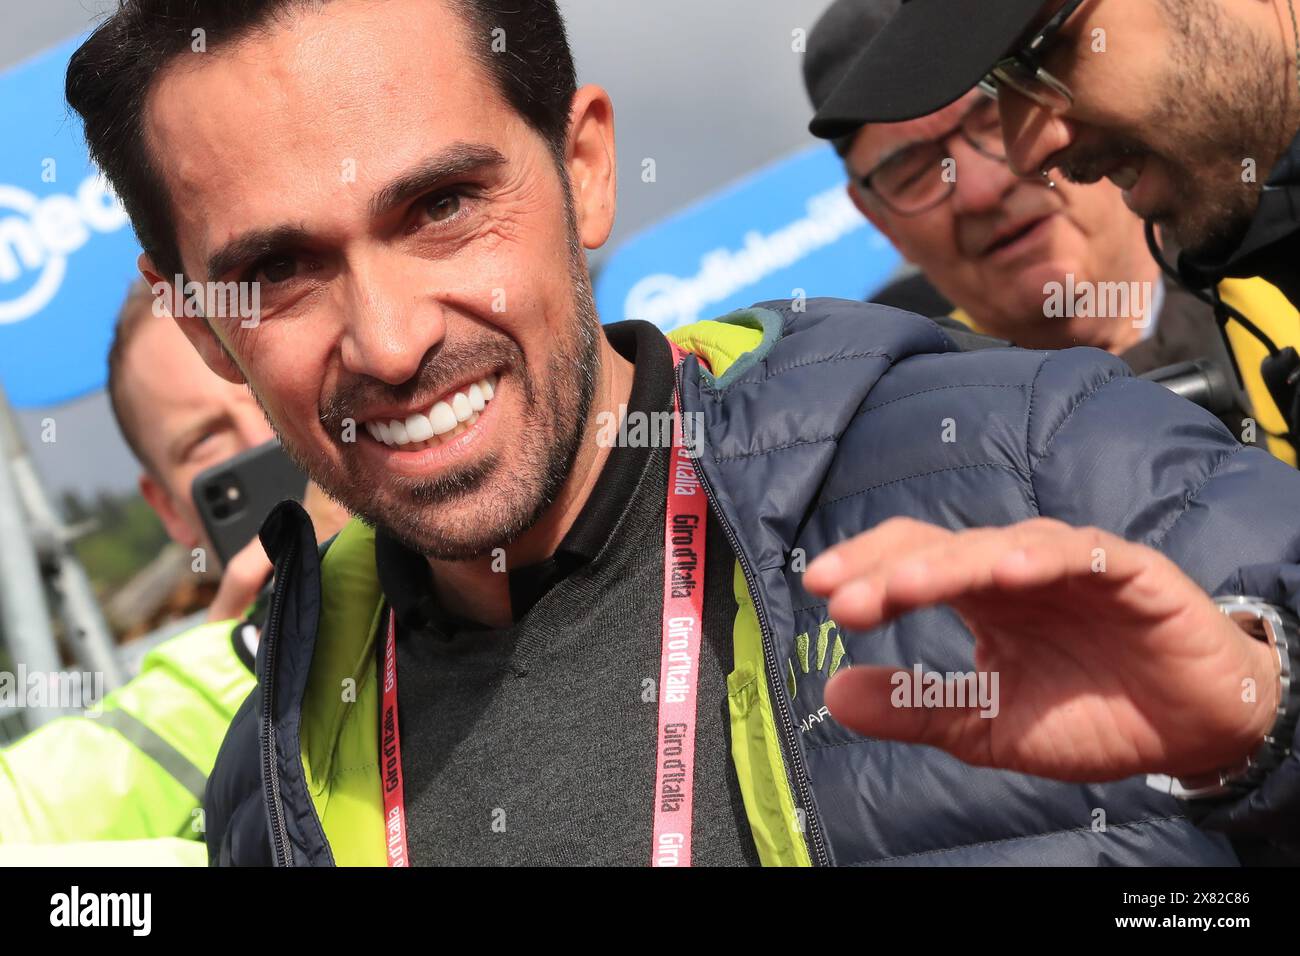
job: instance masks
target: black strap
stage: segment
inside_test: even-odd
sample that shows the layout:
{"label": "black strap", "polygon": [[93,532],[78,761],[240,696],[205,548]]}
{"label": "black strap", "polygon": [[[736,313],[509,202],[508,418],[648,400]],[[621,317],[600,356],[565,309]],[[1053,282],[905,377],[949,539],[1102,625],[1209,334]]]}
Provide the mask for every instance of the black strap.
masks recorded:
{"label": "black strap", "polygon": [[1287,426],[1285,434],[1266,432],[1267,436],[1287,442],[1300,455],[1300,361],[1294,349],[1279,349],[1276,343],[1245,315],[1223,301],[1218,287],[1213,285],[1206,289],[1197,289],[1180,270],[1174,268],[1165,258],[1152,223],[1146,222],[1145,237],[1150,252],[1167,278],[1176,283],[1202,302],[1213,308],[1217,325],[1240,389],[1246,391],[1240,364],[1227,331],[1227,322],[1234,321],[1263,345],[1269,354],[1262,363],[1261,370],[1267,388]]}

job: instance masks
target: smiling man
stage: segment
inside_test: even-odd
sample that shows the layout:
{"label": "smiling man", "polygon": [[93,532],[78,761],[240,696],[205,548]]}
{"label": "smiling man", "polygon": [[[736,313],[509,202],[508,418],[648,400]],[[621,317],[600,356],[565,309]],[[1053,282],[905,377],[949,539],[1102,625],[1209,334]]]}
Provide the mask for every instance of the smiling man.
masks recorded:
{"label": "smiling man", "polygon": [[[815,135],[835,140],[871,123],[892,123],[925,117],[960,99],[978,85],[998,97],[1010,166],[1023,175],[1058,175],[1080,184],[1108,179],[1121,189],[1126,205],[1147,222],[1161,227],[1179,249],[1178,270],[1189,288],[1208,291],[1226,279],[1264,278],[1300,307],[1300,97],[1300,27],[1293,0],[1009,0],[993,5],[974,0],[908,0],[879,32],[820,107],[811,127]],[[1300,430],[1300,358],[1293,352],[1276,355],[1298,339],[1290,312],[1280,333],[1269,314],[1278,304],[1235,301],[1228,290],[1222,298],[1264,328],[1264,336],[1245,323],[1273,355],[1262,374],[1292,430]]]}
{"label": "smiling man", "polygon": [[1300,277],[1294,266],[1300,219],[1284,215],[1286,195],[1296,187],[1295,135],[1300,123],[1296,53],[1300,40],[1291,0],[1006,0],[992,9],[973,0],[909,0],[862,54],[812,122],[816,135],[838,137],[868,122],[895,122],[926,115],[951,103],[980,83],[998,93],[1010,163],[1025,176],[1058,171],[1077,183],[1111,178],[1135,213],[1168,229],[1191,263],[1228,276],[1264,275],[1297,299]]}
{"label": "smiling man", "polygon": [[[960,319],[986,333],[1031,349],[1090,345],[1123,355],[1159,331],[1166,298],[1159,267],[1148,253],[1141,225],[1125,208],[1116,189],[1060,184],[1056,186],[1015,176],[1005,162],[996,102],[976,92],[932,115],[904,123],[865,126],[845,147],[853,202],[926,277],[949,304],[960,304]],[[1122,306],[1111,311],[1105,296],[1082,310],[1074,308],[1051,308],[1051,290],[1064,288],[1068,280],[1072,288],[1124,286]],[[1171,361],[1132,362],[1138,373],[1199,355],[1180,355]],[[1210,334],[1217,341],[1211,314],[1205,313]],[[952,175],[944,178],[944,162],[951,163]],[[809,55],[817,50],[814,32]]]}
{"label": "smiling man", "polygon": [[[665,336],[643,322],[599,328],[582,251],[607,240],[615,210],[613,108],[603,89],[577,85],[561,18],[552,0],[265,0],[240,4],[129,0],[73,56],[67,86],[95,154],[134,218],[147,276],[259,283],[262,312],[255,323],[182,316],[182,329],[219,374],[251,386],[287,449],[358,516],[319,558],[310,523],[296,505],[283,505],[262,530],[277,573],[256,693],[234,722],[207,790],[209,849],[214,863],[299,865],[985,862],[1232,864],[1267,832],[1283,842],[1296,799],[1282,662],[1297,643],[1299,521],[1283,502],[1300,492],[1300,475],[1236,442],[1215,420],[1094,350],[962,352],[928,319],[846,301],[772,302]],[[932,720],[911,710],[864,740],[827,715],[828,702],[854,728],[880,723],[882,668],[921,661],[928,677],[993,660],[1006,669],[990,748],[972,731],[944,736],[965,709]],[[610,416],[660,416],[678,407],[687,432],[679,442],[608,441]],[[1147,772],[1198,779],[1261,758],[1193,808],[1146,783]],[[1221,611],[1212,596],[1258,595],[1237,609],[1279,621],[1260,638]],[[1111,829],[1089,827],[1101,806]]]}
{"label": "smiling man", "polygon": [[[996,100],[973,91],[934,113],[903,122],[862,124],[834,141],[851,179],[847,189],[857,208],[921,271],[938,295],[926,295],[913,279],[875,299],[890,304],[893,296],[919,295],[936,316],[960,307],[960,319],[986,333],[1028,348],[1059,348],[1088,344],[1121,355],[1161,330],[1158,314],[1166,303],[1160,269],[1149,254],[1140,222],[1127,212],[1118,190],[1105,186],[1084,187],[1016,176],[1007,162]],[[814,109],[824,105],[862,50],[900,8],[899,0],[836,0],[812,28],[804,61],[804,81]],[[1069,274],[1080,284],[1131,283],[1146,293],[1129,299],[1124,313],[1046,309],[1049,287],[1063,283]],[[1138,373],[1196,356],[1182,355],[1165,362],[1134,356]]]}
{"label": "smiling man", "polygon": [[[1148,247],[1143,223],[1127,209],[1120,189],[1107,181],[1080,185],[1062,176],[1018,176],[1009,164],[996,100],[976,89],[932,113],[896,122],[866,123],[837,135],[834,141],[850,176],[849,193],[856,205],[922,273],[899,280],[874,295],[871,300],[933,315],[948,315],[980,331],[1027,348],[1099,347],[1118,355],[1139,375],[1193,360],[1211,362],[1225,384],[1235,381],[1240,367],[1245,391],[1224,390],[1221,418],[1233,433],[1252,443],[1269,433],[1268,447],[1293,464],[1296,451],[1280,436],[1287,429],[1261,374],[1258,341],[1235,321],[1221,335],[1213,306],[1164,276]],[[804,62],[804,82],[814,108],[820,110],[833,96],[862,53],[900,11],[901,0],[835,0],[812,29]],[[1300,337],[1296,314],[1271,285],[1258,278],[1221,282],[1217,292],[1282,343]]]}
{"label": "smiling man", "polygon": [[[1159,267],[1149,253],[1140,221],[1127,212],[1119,190],[1103,183],[1086,186],[1016,175],[1007,160],[997,102],[976,90],[930,114],[901,122],[862,124],[834,140],[850,175],[849,194],[861,212],[877,226],[941,294],[931,309],[960,308],[959,319],[992,335],[1028,348],[1059,348],[1088,344],[1121,356],[1137,347],[1128,362],[1138,373],[1205,355],[1207,344],[1226,363],[1210,311],[1184,292],[1168,296]],[[823,14],[810,34],[804,65],[804,83],[815,110],[825,105],[864,49],[900,9],[900,0],[837,0]],[[1049,309],[1050,290],[1067,282],[1080,286],[1122,284],[1141,290],[1119,314],[1109,314],[1105,304],[1083,312]],[[911,294],[917,280],[908,282],[875,301]],[[1138,347],[1155,336],[1155,344]]]}
{"label": "smiling man", "polygon": [[[219,590],[207,612],[208,621],[156,645],[144,658],[139,675],[104,700],[102,715],[65,717],[45,725],[0,752],[0,844],[52,845],[78,842],[159,839],[181,834],[197,841],[203,832],[200,804],[206,779],[231,719],[252,688],[258,622],[250,612],[272,569],[259,541],[254,541],[223,568]],[[189,490],[198,473],[270,440],[273,434],[247,388],[213,376],[170,317],[155,314],[156,299],[146,282],[131,287],[117,320],[108,359],[108,393],[118,428],[140,464],[139,488],[173,540],[184,549],[212,549]],[[305,499],[321,536],[336,533],[347,517],[313,488]]]}

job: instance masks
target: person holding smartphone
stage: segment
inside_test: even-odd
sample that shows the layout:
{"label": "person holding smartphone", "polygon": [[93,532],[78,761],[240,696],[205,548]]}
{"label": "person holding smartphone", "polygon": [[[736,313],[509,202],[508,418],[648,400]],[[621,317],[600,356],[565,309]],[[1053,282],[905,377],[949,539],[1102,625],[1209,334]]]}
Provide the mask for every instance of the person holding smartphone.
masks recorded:
{"label": "person holding smartphone", "polygon": [[[134,286],[120,318],[110,355],[109,396],[121,433],[143,468],[138,481],[141,494],[158,515],[170,537],[188,551],[201,547],[206,559],[222,564],[221,583],[206,616],[211,622],[241,616],[254,601],[272,573],[270,563],[256,538],[222,563],[193,498],[192,485],[203,472],[276,438],[251,392],[218,378],[207,369],[166,314],[159,318],[155,295],[143,281]],[[312,484],[304,496],[309,511],[330,534],[342,526],[347,516]]]}
{"label": "person holding smartphone", "polygon": [[[225,564],[217,596],[207,612],[208,622],[160,644],[145,657],[140,674],[104,701],[101,714],[55,719],[0,752],[0,844],[143,840],[180,835],[201,839],[204,828],[200,805],[205,782],[232,716],[254,685],[253,669],[259,629],[256,622],[243,619],[268,581],[272,569],[259,540],[252,540]],[[131,288],[119,317],[109,360],[109,397],[119,428],[141,465],[140,490],[173,539],[187,549],[213,550],[189,491],[194,478],[205,469],[272,440],[274,435],[248,390],[223,381],[205,367],[170,317],[155,315],[152,291],[141,281]],[[347,516],[312,485],[304,499],[323,540],[337,531]]]}
{"label": "person holding smartphone", "polygon": [[[585,253],[609,240],[617,202],[613,103],[600,86],[580,85],[555,1],[190,3],[183,18],[158,17],[152,0],[126,0],[71,57],[66,88],[93,154],[133,219],[148,281],[257,282],[263,314],[255,329],[219,316],[175,316],[212,371],[255,392],[292,456],[355,515],[322,557],[300,506],[280,504],[262,532],[278,566],[258,688],[235,717],[206,791],[210,861],[219,865],[1001,863],[1223,865],[1240,861],[1225,833],[1281,834],[1295,814],[1290,698],[1278,656],[1300,646],[1299,473],[1257,449],[1243,448],[1217,420],[1097,350],[962,350],[928,318],[831,298],[768,302],[665,334],[647,322],[600,324]],[[1270,764],[1235,780],[1203,823],[1146,777],[1226,774],[1267,742]],[[977,666],[993,699],[979,708],[908,694],[893,708],[887,681],[918,661],[924,684]],[[203,22],[208,46],[196,57],[189,30]],[[1106,810],[1107,833],[1089,828],[1091,808]],[[929,726],[966,733],[918,742]],[[882,733],[854,737],[851,730],[886,719]],[[644,426],[675,421],[680,441]],[[488,46],[499,26],[509,55]]]}
{"label": "person holding smartphone", "polygon": [[1294,0],[999,0],[908,0],[892,14],[821,103],[810,127],[815,136],[837,141],[869,124],[906,122],[939,111],[978,87],[998,99],[1006,159],[1018,174],[1088,184],[1107,179],[1121,189],[1127,207],[1178,247],[1177,275],[1187,287],[1215,308],[1222,323],[1231,320],[1254,336],[1266,356],[1253,362],[1293,434],[1300,429],[1300,355],[1294,345],[1294,322],[1285,337],[1271,328],[1270,314],[1215,290],[1226,279],[1263,278],[1300,307],[1300,20]]}

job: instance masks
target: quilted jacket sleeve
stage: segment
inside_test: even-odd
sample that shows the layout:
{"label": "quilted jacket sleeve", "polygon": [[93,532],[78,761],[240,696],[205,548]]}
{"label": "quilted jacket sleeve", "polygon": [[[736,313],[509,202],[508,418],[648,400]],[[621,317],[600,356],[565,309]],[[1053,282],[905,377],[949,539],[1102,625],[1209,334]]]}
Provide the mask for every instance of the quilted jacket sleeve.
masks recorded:
{"label": "quilted jacket sleeve", "polygon": [[[1210,594],[1250,594],[1300,614],[1300,474],[1260,449],[1244,448],[1212,415],[1153,384],[1132,378],[1119,360],[1088,349],[1045,354],[1032,388],[1027,435],[1030,484],[1041,514],[1074,524],[1095,526],[1163,551]],[[1204,827],[1291,845],[1300,853],[1300,756],[1293,742],[1290,755],[1255,791],[1237,801],[1190,809]]]}

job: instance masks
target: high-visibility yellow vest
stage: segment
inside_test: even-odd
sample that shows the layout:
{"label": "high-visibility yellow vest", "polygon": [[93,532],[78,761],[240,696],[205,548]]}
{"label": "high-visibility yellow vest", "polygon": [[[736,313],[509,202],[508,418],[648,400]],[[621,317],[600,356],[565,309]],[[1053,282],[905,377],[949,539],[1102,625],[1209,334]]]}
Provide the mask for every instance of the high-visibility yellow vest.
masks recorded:
{"label": "high-visibility yellow vest", "polygon": [[[1286,441],[1272,436],[1287,432],[1286,421],[1265,385],[1260,366],[1269,353],[1263,343],[1239,324],[1231,321],[1227,324],[1227,333],[1252,406],[1252,412],[1261,430],[1271,434],[1266,439],[1268,448],[1275,456],[1293,466],[1297,464],[1296,450]],[[1222,300],[1246,316],[1281,349],[1292,346],[1300,350],[1300,313],[1278,289],[1261,279],[1229,279],[1219,285]]]}
{"label": "high-visibility yellow vest", "polygon": [[255,679],[231,645],[234,620],[201,625],[162,643],[145,656],[140,675],[106,697],[97,716],[61,716],[0,751],[0,844],[65,844],[181,837],[195,842],[203,837],[202,799],[204,787],[234,713],[255,686]]}

